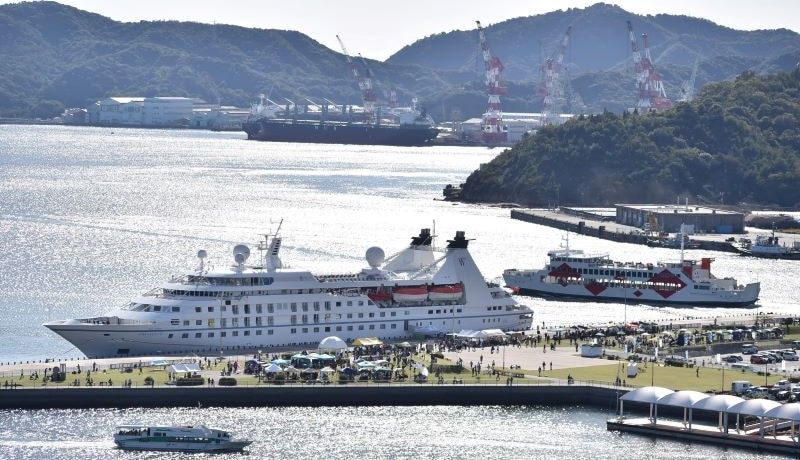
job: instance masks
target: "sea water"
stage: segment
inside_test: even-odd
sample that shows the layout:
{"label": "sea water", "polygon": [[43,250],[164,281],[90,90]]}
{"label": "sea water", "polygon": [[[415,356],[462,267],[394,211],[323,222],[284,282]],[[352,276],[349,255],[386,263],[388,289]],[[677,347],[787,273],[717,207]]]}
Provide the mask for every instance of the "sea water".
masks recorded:
{"label": "sea water", "polygon": [[[405,247],[422,226],[435,228],[440,247],[460,229],[472,240],[469,247],[485,277],[499,281],[504,268],[543,267],[547,251],[559,247],[562,231],[509,219],[507,208],[439,202],[443,185],[462,183],[471,172],[500,153],[499,149],[447,147],[411,148],[249,142],[242,133],[42,126],[0,126],[0,361],[80,357],[79,351],[41,326],[44,321],[101,314],[166,281],[170,275],[197,266],[196,250],[207,249],[211,265],[230,265],[234,244],[256,242],[282,219],[282,258],[287,265],[324,273],[350,272],[365,267],[364,252],[369,246],[382,246],[388,256]],[[611,413],[591,408],[496,407],[367,407],[352,408],[311,408],[79,410],[0,411],[0,458],[180,458],[185,456],[121,452],[112,447],[113,426],[122,423],[203,423],[255,441],[249,449],[253,458],[586,458],[765,458],[749,453],[606,432],[604,421]],[[789,261],[757,260],[731,254],[689,251],[689,257],[715,257],[714,272],[719,276],[736,276],[740,282],[762,281],[762,296],[758,309],[746,312],[798,312],[800,263]],[[665,308],[635,305],[548,301],[519,297],[535,309],[535,322],[549,325],[742,314],[740,309]],[[676,260],[679,252],[572,236],[571,247],[609,253],[614,259],[626,261]]]}

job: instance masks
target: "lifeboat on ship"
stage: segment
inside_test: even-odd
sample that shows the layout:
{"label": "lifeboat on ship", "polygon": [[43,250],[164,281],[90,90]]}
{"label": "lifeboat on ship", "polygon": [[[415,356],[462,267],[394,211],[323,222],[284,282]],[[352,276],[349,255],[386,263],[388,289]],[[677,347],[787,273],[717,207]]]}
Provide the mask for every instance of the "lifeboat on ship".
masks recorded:
{"label": "lifeboat on ship", "polygon": [[394,300],[398,302],[421,302],[427,300],[428,296],[428,291],[426,287],[399,287],[394,289],[393,294]]}
{"label": "lifeboat on ship", "polygon": [[391,295],[387,290],[381,289],[376,291],[368,293],[368,298],[374,302],[387,302],[391,300]]}
{"label": "lifeboat on ship", "polygon": [[459,300],[463,295],[463,286],[460,284],[447,285],[433,286],[428,293],[431,300],[440,301],[450,301]]}

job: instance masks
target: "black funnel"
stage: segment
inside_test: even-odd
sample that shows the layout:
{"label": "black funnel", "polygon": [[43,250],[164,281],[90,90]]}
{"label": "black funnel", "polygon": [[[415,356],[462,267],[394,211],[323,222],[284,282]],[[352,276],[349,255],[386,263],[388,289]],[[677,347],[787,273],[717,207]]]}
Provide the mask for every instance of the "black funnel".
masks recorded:
{"label": "black funnel", "polygon": [[469,241],[465,237],[465,231],[457,231],[454,239],[448,240],[448,244],[447,249],[467,249]]}
{"label": "black funnel", "polygon": [[419,236],[412,237],[411,246],[430,246],[432,243],[432,236],[429,228],[423,228],[420,232]]}

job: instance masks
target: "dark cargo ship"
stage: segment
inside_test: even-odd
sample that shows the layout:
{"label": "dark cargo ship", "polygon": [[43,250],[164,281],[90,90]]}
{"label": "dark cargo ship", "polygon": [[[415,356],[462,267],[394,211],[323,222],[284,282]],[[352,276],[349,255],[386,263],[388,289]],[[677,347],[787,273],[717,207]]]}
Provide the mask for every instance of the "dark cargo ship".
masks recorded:
{"label": "dark cargo ship", "polygon": [[328,143],[374,145],[409,146],[422,146],[431,144],[438,134],[439,130],[427,124],[398,124],[394,125],[372,124],[360,122],[351,122],[283,119],[273,118],[262,118],[245,122],[243,128],[250,140],[314,143]]}

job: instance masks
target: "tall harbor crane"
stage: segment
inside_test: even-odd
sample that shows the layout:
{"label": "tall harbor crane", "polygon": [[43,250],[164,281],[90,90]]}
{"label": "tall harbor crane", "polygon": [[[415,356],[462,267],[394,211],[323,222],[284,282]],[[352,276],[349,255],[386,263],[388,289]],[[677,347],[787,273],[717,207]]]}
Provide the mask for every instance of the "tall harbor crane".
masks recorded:
{"label": "tall harbor crane", "polygon": [[699,56],[695,59],[690,77],[681,87],[681,96],[679,100],[681,102],[688,102],[692,101],[694,97],[696,76],[699,64]]}
{"label": "tall harbor crane", "polygon": [[542,125],[551,124],[555,122],[559,119],[565,95],[562,80],[561,71],[563,66],[564,56],[570,40],[572,27],[569,25],[559,45],[559,47],[554,57],[548,58],[542,63],[542,86],[540,92],[543,98],[542,121]]}
{"label": "tall harbor crane", "polygon": [[505,87],[502,86],[502,77],[503,65],[497,56],[492,56],[482,27],[480,21],[476,21],[480,44],[485,66],[485,81],[487,88],[488,100],[487,111],[483,114],[481,126],[482,130],[482,137],[485,142],[491,144],[503,143],[507,141],[508,128],[503,122],[502,109],[500,96],[505,93]]}
{"label": "tall harbor crane", "polygon": [[366,70],[367,77],[373,82],[376,87],[384,87],[384,94],[387,99],[388,105],[391,109],[397,107],[398,103],[397,93],[394,86],[390,86],[387,90],[385,85],[382,85],[375,76],[371,68],[364,57],[359,53],[359,57],[363,65]]}
{"label": "tall harbor crane", "polygon": [[349,53],[339,35],[335,35],[338,41],[346,58],[351,70],[361,92],[364,109],[366,117],[372,121],[375,114],[375,103],[376,99],[372,80],[368,70],[365,76],[360,75],[356,64]]}
{"label": "tall harbor crane", "polygon": [[671,108],[673,105],[672,101],[667,97],[662,79],[655,69],[650,52],[649,45],[649,41],[647,33],[642,34],[644,46],[644,54],[640,53],[638,44],[631,21],[627,21],[628,33],[633,57],[636,80],[637,100],[636,108],[644,111],[655,110],[665,110]]}

